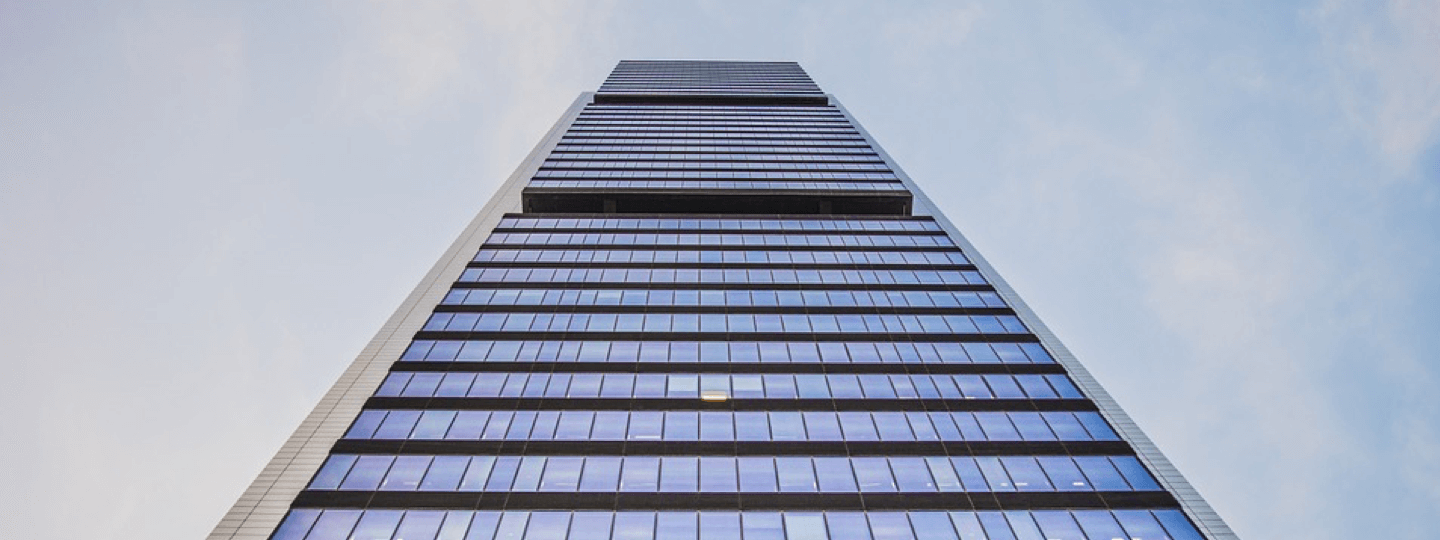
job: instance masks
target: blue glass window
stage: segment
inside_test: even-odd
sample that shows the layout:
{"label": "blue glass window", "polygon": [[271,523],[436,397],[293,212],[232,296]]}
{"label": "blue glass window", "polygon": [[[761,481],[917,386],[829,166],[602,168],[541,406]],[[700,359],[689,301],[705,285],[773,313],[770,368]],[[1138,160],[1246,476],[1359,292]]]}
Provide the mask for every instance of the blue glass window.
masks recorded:
{"label": "blue glass window", "polygon": [[1077,456],[1073,459],[1097,491],[1121,491],[1128,490],[1129,486],[1107,458],[1099,456]]}
{"label": "blue glass window", "polygon": [[1159,490],[1162,489],[1141,463],[1134,457],[1123,456],[1111,457],[1112,463],[1132,488],[1136,490]]}
{"label": "blue glass window", "polygon": [[[738,412],[704,411],[473,411],[426,410],[422,416],[411,411],[367,410],[362,416],[391,425],[391,429],[365,435],[352,428],[346,439],[492,440],[696,440],[696,421],[698,416],[699,441],[769,441],[774,440],[849,441],[1012,441],[1021,440],[1015,424],[1030,425],[1027,430],[1049,429],[1055,434],[1042,440],[1080,441],[1091,440],[1115,440],[1112,431],[1108,438],[1096,439],[1081,427],[1075,416],[1091,415],[1098,421],[1098,413],[1036,412],[910,412],[742,411]],[[444,418],[455,417],[448,430],[442,432]]]}
{"label": "blue glass window", "polygon": [[1133,540],[1201,540],[1201,536],[1178,510],[1056,510],[993,512],[883,511],[866,512],[844,511],[739,512],[689,511],[537,511],[475,511],[298,509],[287,515],[273,538],[284,540],[404,539],[409,540],[587,540],[642,539],[729,540],[765,538],[779,540],[877,540],[884,539],[939,540],[1004,539],[1017,540],[1112,540],[1118,537]]}

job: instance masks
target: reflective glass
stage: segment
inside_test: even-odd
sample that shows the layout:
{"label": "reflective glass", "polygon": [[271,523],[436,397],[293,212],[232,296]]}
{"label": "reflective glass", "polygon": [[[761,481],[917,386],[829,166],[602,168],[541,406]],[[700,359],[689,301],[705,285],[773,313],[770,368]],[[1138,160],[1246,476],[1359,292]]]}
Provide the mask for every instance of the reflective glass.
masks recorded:
{"label": "reflective glass", "polygon": [[290,540],[394,539],[417,540],[580,540],[641,539],[719,540],[766,538],[781,540],[876,540],[880,539],[943,540],[1008,539],[1015,540],[1158,540],[1162,539],[1197,540],[1201,537],[1178,510],[1054,510],[997,512],[881,511],[867,512],[845,511],[730,512],[710,511],[535,511],[477,511],[300,509],[289,513],[272,538]]}
{"label": "reflective glass", "polygon": [[[902,344],[904,350],[913,352],[900,355],[891,343],[855,342],[699,342],[645,341],[645,356],[639,357],[641,342],[628,341],[480,340],[415,340],[405,354],[405,361],[571,362],[697,362],[766,363],[882,363],[902,361],[910,362],[967,364],[975,362],[973,355],[996,348],[1015,345],[1004,343],[966,343],[964,349],[957,343],[924,343]],[[966,395],[993,395],[977,375],[955,380]],[[471,390],[497,391],[503,381],[482,373],[472,382]],[[361,415],[352,430],[374,429],[372,422],[379,422]],[[382,385],[384,392],[396,392],[407,379],[397,378],[387,385]],[[702,315],[716,320],[714,327],[705,326],[710,331],[724,331],[724,316]],[[1046,363],[1050,360],[1034,360],[1030,357],[1009,357],[1005,362],[1024,363]],[[474,351],[474,355],[457,357],[454,353],[462,343],[465,351]],[[1065,381],[1062,375],[1047,376],[1052,385]],[[611,322],[605,323],[613,326],[614,315],[601,315]],[[583,324],[590,325],[588,317]]]}
{"label": "reflective glass", "polygon": [[[902,413],[898,412],[754,411],[731,412],[709,411],[548,411],[541,412],[483,411],[453,411],[431,410],[426,414],[445,415],[455,413],[457,420],[443,438],[447,440],[551,440],[695,440],[693,425],[699,415],[699,441],[751,441],[788,440],[833,441],[869,441],[882,440],[905,441],[1019,441],[1010,417],[1017,415],[1044,422],[1073,421],[1071,413],[1044,413],[1002,412]],[[366,437],[347,435],[347,439],[396,439],[437,440],[440,432],[408,428],[415,426],[416,415],[395,415],[398,437],[379,433]],[[1086,430],[1056,430],[1057,438],[1063,441],[1109,440],[1113,439],[1092,439]],[[372,410],[375,415],[388,418],[386,411]]]}

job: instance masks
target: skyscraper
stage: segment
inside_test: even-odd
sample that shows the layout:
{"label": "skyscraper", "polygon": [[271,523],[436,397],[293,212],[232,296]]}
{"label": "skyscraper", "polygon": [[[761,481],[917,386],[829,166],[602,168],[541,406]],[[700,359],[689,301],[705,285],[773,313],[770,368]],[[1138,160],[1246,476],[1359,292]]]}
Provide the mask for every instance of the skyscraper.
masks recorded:
{"label": "skyscraper", "polygon": [[797,64],[780,62],[625,61],[595,93],[582,94],[452,246],[216,528],[210,538],[455,540],[726,539],[848,540],[1229,539],[1235,536],[974,249],[833,97],[823,93]]}

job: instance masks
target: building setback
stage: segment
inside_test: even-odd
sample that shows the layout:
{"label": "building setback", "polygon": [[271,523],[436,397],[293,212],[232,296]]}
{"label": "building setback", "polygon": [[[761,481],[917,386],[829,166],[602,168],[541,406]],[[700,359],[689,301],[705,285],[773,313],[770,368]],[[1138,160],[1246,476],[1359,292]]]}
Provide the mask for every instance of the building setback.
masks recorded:
{"label": "building setback", "polygon": [[582,94],[396,312],[210,535],[211,539],[358,540],[713,540],[1234,539],[1231,531],[943,215],[833,97],[823,93],[797,64],[786,62],[622,61],[597,92]]}

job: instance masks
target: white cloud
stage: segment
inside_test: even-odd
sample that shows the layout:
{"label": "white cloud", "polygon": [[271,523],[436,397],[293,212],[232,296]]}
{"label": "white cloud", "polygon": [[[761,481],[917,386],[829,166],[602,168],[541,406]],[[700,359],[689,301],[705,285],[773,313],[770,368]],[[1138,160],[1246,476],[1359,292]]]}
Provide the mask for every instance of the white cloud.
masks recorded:
{"label": "white cloud", "polygon": [[388,0],[371,0],[363,3],[345,4],[340,19],[347,22],[346,35],[342,40],[343,54],[329,71],[330,85],[328,101],[341,116],[384,122],[398,122],[431,107],[441,92],[469,71],[464,66],[466,45],[471,38],[465,30],[470,14],[466,4],[460,1],[406,2]]}
{"label": "white cloud", "polygon": [[1440,46],[1440,3],[1421,0],[1391,0],[1378,10],[1374,4],[1332,0],[1324,3],[1310,15],[1325,37],[1327,54],[1342,104],[1355,122],[1367,131],[1387,164],[1402,173],[1410,171],[1419,155],[1436,142],[1440,115],[1440,62],[1436,59]]}
{"label": "white cloud", "polygon": [[899,55],[912,55],[919,52],[932,53],[938,48],[949,48],[958,46],[963,43],[977,21],[983,17],[985,11],[981,5],[971,2],[942,4],[905,13],[904,17],[885,22],[882,27],[882,34],[890,50]]}
{"label": "white cloud", "polygon": [[213,121],[229,121],[237,117],[248,86],[244,27],[239,20],[227,13],[204,12],[182,3],[162,2],[147,6],[119,19],[117,25],[121,32],[128,90],[156,98],[154,110],[158,115],[186,124]]}
{"label": "white cloud", "polygon": [[[518,93],[552,88],[558,67],[569,51],[591,51],[598,45],[591,24],[603,24],[610,3],[582,5],[554,2],[513,3],[478,0],[440,0],[421,2],[394,0],[368,0],[363,3],[340,5],[342,18],[349,21],[344,53],[330,71],[331,95],[340,114],[382,122],[404,122],[414,117],[438,114],[439,106],[476,98],[491,92],[513,91],[517,85],[529,85]],[[506,80],[496,80],[492,74],[507,73]]]}

